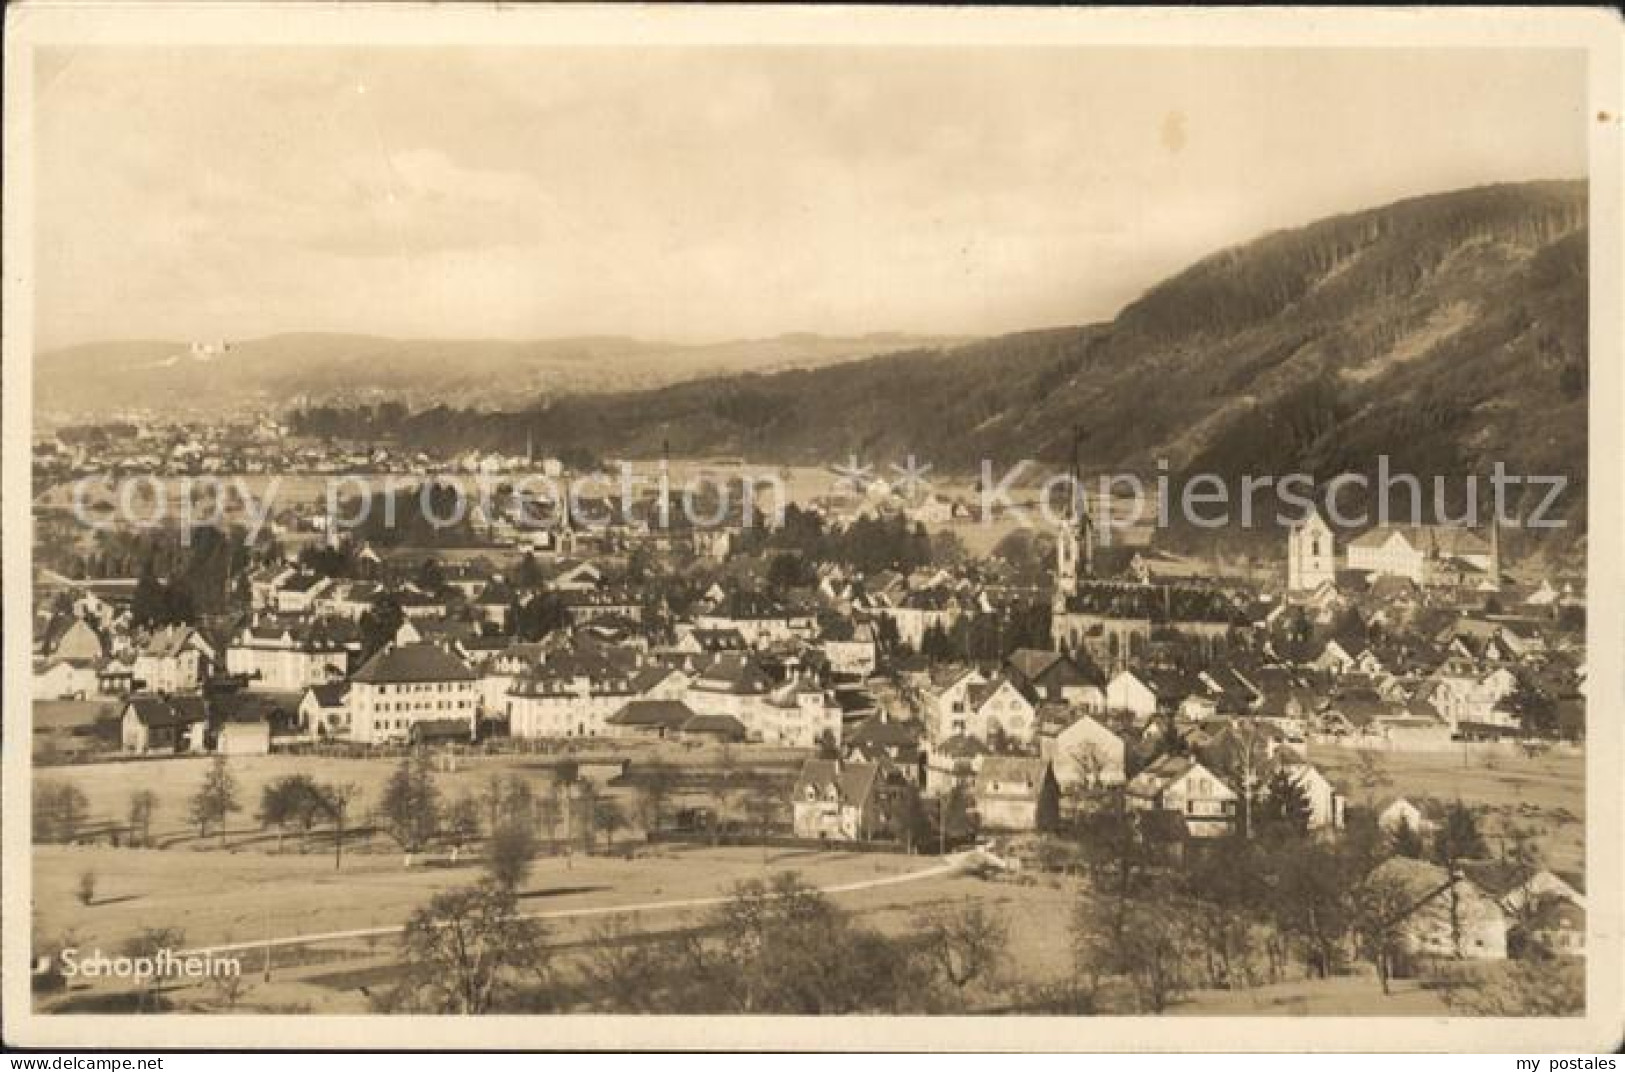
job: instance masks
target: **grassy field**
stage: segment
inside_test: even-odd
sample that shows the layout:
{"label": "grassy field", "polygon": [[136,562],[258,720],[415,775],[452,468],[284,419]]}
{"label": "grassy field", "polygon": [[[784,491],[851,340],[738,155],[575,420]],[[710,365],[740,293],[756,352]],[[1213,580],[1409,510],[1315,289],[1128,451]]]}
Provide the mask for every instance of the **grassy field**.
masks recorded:
{"label": "grassy field", "polygon": [[[158,797],[152,825],[153,841],[162,846],[183,847],[196,842],[196,829],[187,823],[188,801],[202,782],[212,760],[199,756],[35,768],[35,781],[70,783],[86,794],[91,828],[124,824],[133,792],[152,790]],[[227,764],[238,785],[241,810],[229,819],[224,837],[226,847],[265,847],[267,835],[254,816],[266,783],[297,772],[329,784],[354,784],[360,793],[353,811],[359,823],[376,804],[386,780],[399,763],[398,759],[276,754],[231,758]],[[634,768],[658,760],[686,770],[719,773],[729,764],[739,773],[760,772],[788,778],[809,753],[786,749],[743,747],[726,754],[716,747],[688,748],[668,743],[628,742],[615,745],[615,754],[629,756]],[[478,796],[493,775],[525,779],[538,797],[551,791],[555,765],[563,755],[517,753],[436,758],[436,782],[445,801],[467,794]],[[630,816],[635,810],[632,790],[610,787],[602,792],[619,801]],[[571,753],[579,762],[611,753],[606,749]],[[672,809],[687,803],[711,803],[706,796],[672,800]],[[212,832],[206,848],[216,848]]]}
{"label": "grassy field", "polygon": [[[1562,870],[1584,871],[1585,763],[1583,754],[1497,755],[1491,760],[1476,756],[1465,762],[1461,755],[1417,753],[1380,753],[1383,769],[1392,783],[1374,790],[1376,797],[1401,795],[1416,801],[1427,798],[1448,802],[1459,800],[1484,810],[1482,827],[1493,851],[1497,848],[1497,838],[1510,824],[1533,829],[1549,866]],[[1315,745],[1309,759],[1331,778],[1348,785],[1353,804],[1364,804],[1366,792],[1354,777],[1360,754],[1357,750]]]}

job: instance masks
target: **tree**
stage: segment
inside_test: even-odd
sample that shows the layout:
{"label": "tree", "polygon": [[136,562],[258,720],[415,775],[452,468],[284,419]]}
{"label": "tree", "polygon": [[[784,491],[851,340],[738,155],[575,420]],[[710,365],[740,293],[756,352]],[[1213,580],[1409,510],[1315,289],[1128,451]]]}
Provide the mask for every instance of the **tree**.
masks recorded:
{"label": "tree", "polygon": [[419,753],[415,758],[403,759],[384,785],[378,808],[378,815],[385,832],[399,845],[405,855],[405,866],[411,867],[413,855],[422,850],[440,829],[440,797],[426,755]]}
{"label": "tree", "polygon": [[262,791],[260,818],[263,825],[276,826],[278,833],[278,851],[281,851],[284,831],[290,826],[297,826],[307,833],[319,813],[320,796],[317,784],[309,775],[295,774],[281,777],[266,784]]}
{"label": "tree", "polygon": [[80,874],[76,890],[76,895],[81,904],[88,907],[94,903],[96,891],[97,877],[93,870],[86,870]]}
{"label": "tree", "polygon": [[1407,818],[1403,818],[1393,831],[1391,837],[1391,848],[1394,854],[1418,860],[1423,859],[1426,854],[1425,846],[1421,834]]}
{"label": "tree", "polygon": [[971,800],[968,792],[963,785],[956,783],[946,792],[938,796],[934,808],[928,809],[939,853],[946,854],[950,847],[962,844],[974,839],[979,828],[977,818],[971,807]]}
{"label": "tree", "polygon": [[158,798],[151,789],[139,789],[131,793],[128,806],[128,817],[129,839],[131,843],[146,846],[151,844],[151,825]]}
{"label": "tree", "polygon": [[1558,729],[1558,706],[1555,700],[1526,675],[1519,675],[1515,689],[1503,702],[1518,718],[1523,733],[1530,737],[1550,737],[1555,735]]}
{"label": "tree", "polygon": [[1385,763],[1379,754],[1370,750],[1360,750],[1358,754],[1355,771],[1355,779],[1365,791],[1367,806],[1372,807],[1378,790],[1392,784],[1392,778],[1387,771]]}
{"label": "tree", "polygon": [[222,841],[226,820],[230,814],[241,810],[238,786],[224,756],[215,756],[202,784],[189,803],[189,820],[199,828],[199,837],[206,837],[211,826],[215,826]]}
{"label": "tree", "polygon": [[675,789],[675,778],[670,767],[655,759],[645,768],[638,783],[637,796],[638,817],[646,835],[656,832],[662,824],[665,809]]}
{"label": "tree", "polygon": [[760,838],[764,865],[768,858],[769,841],[774,824],[782,805],[779,791],[774,783],[764,778],[756,778],[744,787],[742,804],[748,820]]}
{"label": "tree", "polygon": [[579,766],[573,759],[565,758],[556,765],[554,771],[555,789],[562,801],[562,822],[564,830],[564,842],[567,868],[571,866],[574,830],[573,799],[579,778]]}
{"label": "tree", "polygon": [[480,804],[473,796],[465,794],[453,802],[446,808],[443,825],[443,834],[452,846],[452,862],[456,862],[465,846],[479,837],[481,828],[480,821]]}
{"label": "tree", "polygon": [[488,846],[487,869],[493,882],[506,889],[516,890],[525,880],[536,854],[536,839],[530,825],[510,819],[504,821],[493,830]]}
{"label": "tree", "polygon": [[1342,858],[1332,849],[1321,843],[1288,842],[1279,846],[1271,861],[1272,881],[1270,895],[1274,918],[1281,933],[1300,942],[1312,975],[1321,978],[1329,977],[1337,967],[1344,940],[1350,925],[1347,892],[1351,882],[1341,866]]}
{"label": "tree", "polygon": [[615,833],[626,826],[626,815],[620,805],[612,798],[604,797],[595,801],[593,808],[593,822],[595,827],[604,831],[608,849],[612,851]]}
{"label": "tree", "polygon": [[76,784],[51,780],[39,780],[34,783],[32,794],[32,825],[34,840],[41,842],[70,842],[76,838],[88,815],[88,801],[84,792]]}
{"label": "tree", "polygon": [[352,803],[359,795],[359,788],[352,783],[318,786],[317,806],[320,811],[333,826],[335,851],[335,871],[341,868],[342,852],[349,814]]}
{"label": "tree", "polygon": [[437,559],[429,557],[423,560],[416,576],[416,584],[418,588],[431,595],[437,594],[444,588],[446,583],[443,571]]}
{"label": "tree", "polygon": [[966,988],[980,981],[985,988],[995,982],[1005,961],[1009,935],[1008,924],[991,914],[979,901],[968,900],[956,908],[934,912],[924,917],[917,929],[917,942],[943,981],[952,987],[958,1005],[963,1006]]}
{"label": "tree", "polygon": [[520,918],[513,889],[488,880],[473,887],[442,892],[411,916],[402,935],[404,974],[391,1004],[408,1011],[475,1015],[493,1012],[523,977],[545,981],[548,962],[545,929],[537,922]]}
{"label": "tree", "polygon": [[406,620],[404,610],[395,595],[385,592],[377,596],[370,607],[362,613],[358,623],[361,640],[359,663],[363,664],[379,651],[393,643],[401,627]]}
{"label": "tree", "polygon": [[536,816],[538,825],[547,832],[550,854],[556,848],[558,828],[562,812],[561,796],[563,788],[556,784],[550,788],[548,793],[536,801]]}
{"label": "tree", "polygon": [[536,802],[529,782],[517,775],[512,775],[505,779],[494,773],[488,781],[481,798],[487,814],[487,828],[493,830],[507,822],[529,824],[534,821]]}
{"label": "tree", "polygon": [[781,873],[769,881],[751,880],[736,884],[730,897],[706,916],[706,930],[715,938],[690,948],[690,963],[684,971],[694,987],[718,1011],[760,1014],[826,1014],[893,1009],[908,988],[904,982],[906,967],[899,950],[879,935],[856,927],[845,913],[793,873]]}
{"label": "tree", "polygon": [[1406,885],[1395,876],[1378,872],[1369,875],[1353,889],[1351,923],[1361,952],[1375,967],[1383,993],[1388,995],[1396,961],[1404,952],[1406,918],[1414,906],[1414,900]]}
{"label": "tree", "polygon": [[1491,973],[1466,980],[1466,985],[1442,989],[1447,1005],[1470,1016],[1499,1017],[1570,1017],[1583,1014],[1586,1007],[1585,963],[1577,958],[1510,960],[1497,964]]}
{"label": "tree", "polygon": [[[178,927],[158,927],[146,926],[122,944],[121,952],[133,961],[147,961],[154,964],[165,951],[172,953],[185,948],[185,932]],[[137,1008],[138,1012],[150,1011],[153,1007],[157,986],[162,977],[156,973],[139,976],[140,987]]]}
{"label": "tree", "polygon": [[1188,986],[1195,948],[1190,928],[1191,906],[1167,894],[1158,902],[1118,897],[1103,903],[1090,898],[1080,902],[1072,920],[1072,934],[1078,970],[1098,982],[1111,975],[1120,975],[1130,983],[1139,1011],[1161,1014]]}
{"label": "tree", "polygon": [[1256,813],[1256,823],[1259,828],[1273,834],[1297,838],[1308,834],[1313,808],[1307,789],[1284,768],[1274,773],[1266,784],[1265,794]]}
{"label": "tree", "polygon": [[1433,839],[1433,859],[1448,870],[1454,871],[1462,861],[1483,859],[1491,855],[1480,831],[1475,813],[1459,799],[1447,807],[1443,820]]}
{"label": "tree", "polygon": [[533,553],[527,551],[520,561],[515,572],[515,586],[522,590],[533,590],[541,587],[544,582],[544,577],[540,567]]}

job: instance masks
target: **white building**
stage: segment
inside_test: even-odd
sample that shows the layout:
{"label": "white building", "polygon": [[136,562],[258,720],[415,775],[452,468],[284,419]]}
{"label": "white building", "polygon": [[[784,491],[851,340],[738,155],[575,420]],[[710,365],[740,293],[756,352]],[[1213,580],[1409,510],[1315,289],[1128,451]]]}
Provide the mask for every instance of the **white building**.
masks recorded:
{"label": "white building", "polygon": [[352,678],[349,699],[352,740],[371,744],[412,741],[414,727],[427,723],[465,722],[472,740],[479,709],[477,675],[457,657],[432,644],[390,645],[373,656]]}
{"label": "white building", "polygon": [[1335,537],[1330,527],[1317,511],[1312,511],[1306,519],[1292,527],[1288,536],[1288,590],[1295,592],[1313,591],[1322,584],[1335,581],[1336,567]]}

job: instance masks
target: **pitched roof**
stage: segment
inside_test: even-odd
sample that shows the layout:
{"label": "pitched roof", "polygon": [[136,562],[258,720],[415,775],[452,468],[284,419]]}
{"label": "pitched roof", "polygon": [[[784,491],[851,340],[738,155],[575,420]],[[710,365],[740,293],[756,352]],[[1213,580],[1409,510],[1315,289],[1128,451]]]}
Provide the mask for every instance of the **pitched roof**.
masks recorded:
{"label": "pitched roof", "polygon": [[150,728],[183,726],[206,721],[207,713],[204,701],[199,697],[134,696],[127,701],[126,711],[133,712],[141,724]]}
{"label": "pitched roof", "polygon": [[729,715],[709,714],[695,714],[681,725],[680,731],[686,734],[707,734],[726,737],[735,740],[743,740],[747,732],[746,727],[737,719]]}
{"label": "pitched roof", "polygon": [[448,681],[473,681],[478,676],[459,659],[434,644],[420,643],[403,645],[391,645],[376,653],[354,676],[353,681],[371,684]]}
{"label": "pitched roof", "polygon": [[349,691],[350,686],[348,682],[334,682],[326,684],[312,686],[306,691],[313,695],[320,706],[326,708],[338,707],[344,705]]}
{"label": "pitched roof", "polygon": [[1023,798],[1036,797],[1043,785],[1044,778],[1049,768],[1049,761],[1039,758],[1011,756],[990,756],[985,759],[977,776],[977,791],[980,796],[1011,797]]}
{"label": "pitched roof", "polygon": [[804,797],[809,787],[822,799],[831,785],[836,788],[838,799],[844,803],[861,804],[866,802],[877,781],[880,768],[876,765],[816,759],[805,762],[796,780],[794,791],[797,798]]}
{"label": "pitched roof", "polygon": [[687,721],[695,716],[695,712],[683,702],[676,700],[633,700],[624,705],[607,719],[610,724],[631,727],[659,727],[671,730],[681,729]]}
{"label": "pitched roof", "polygon": [[1400,536],[1415,550],[1447,557],[1488,554],[1490,549],[1486,541],[1466,527],[1457,525],[1379,525],[1355,538],[1349,546],[1365,549],[1382,547],[1395,535]]}

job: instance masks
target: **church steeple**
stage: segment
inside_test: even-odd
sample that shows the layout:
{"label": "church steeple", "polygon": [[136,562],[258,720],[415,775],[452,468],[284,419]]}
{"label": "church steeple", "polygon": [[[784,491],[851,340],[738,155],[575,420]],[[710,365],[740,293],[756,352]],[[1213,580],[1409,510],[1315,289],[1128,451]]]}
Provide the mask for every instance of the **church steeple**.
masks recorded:
{"label": "church steeple", "polygon": [[1057,534],[1054,614],[1064,613],[1069,599],[1077,593],[1080,578],[1092,574],[1092,525],[1084,498],[1079,459],[1082,429],[1075,427],[1072,442],[1068,505],[1066,517]]}

